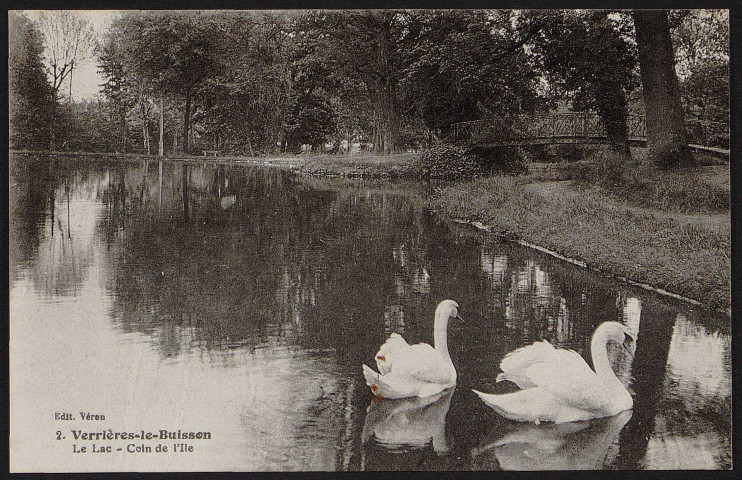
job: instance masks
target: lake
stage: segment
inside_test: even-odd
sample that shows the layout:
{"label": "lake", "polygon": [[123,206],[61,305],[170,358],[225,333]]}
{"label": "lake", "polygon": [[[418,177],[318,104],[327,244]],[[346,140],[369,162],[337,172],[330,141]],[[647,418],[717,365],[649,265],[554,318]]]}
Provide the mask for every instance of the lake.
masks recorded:
{"label": "lake", "polygon": [[[10,336],[11,468],[16,471],[365,470],[634,469],[731,469],[731,339],[729,318],[627,286],[536,252],[462,227],[440,222],[423,205],[430,186],[402,182],[301,177],[280,169],[178,162],[118,162],[10,157]],[[634,396],[634,410],[608,419],[560,425],[520,424],[506,420],[484,405],[470,389],[496,393],[515,390],[512,385],[495,383],[500,360],[508,351],[541,339],[575,350],[590,362],[589,343],[594,328],[607,319],[624,323],[637,339],[633,357],[610,348],[613,368]],[[459,376],[455,390],[431,400],[374,401],[360,371],[391,332],[399,332],[411,343],[433,341],[433,312],[439,300],[456,299],[465,323],[451,322],[448,345]],[[169,432],[163,441],[140,437],[163,430]],[[109,438],[106,431],[139,435]],[[104,434],[83,439],[81,431]]]}

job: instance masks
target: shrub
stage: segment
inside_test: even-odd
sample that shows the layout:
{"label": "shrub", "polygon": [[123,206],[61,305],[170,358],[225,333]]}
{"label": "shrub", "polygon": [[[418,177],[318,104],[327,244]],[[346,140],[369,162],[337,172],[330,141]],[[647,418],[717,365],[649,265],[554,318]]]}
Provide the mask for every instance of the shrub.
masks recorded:
{"label": "shrub", "polygon": [[561,145],[554,145],[550,147],[553,157],[555,157],[557,162],[573,162],[581,160],[590,155],[595,153],[593,147],[575,144],[565,144]]}
{"label": "shrub", "polygon": [[469,146],[462,144],[451,144],[441,143],[423,151],[418,161],[417,169],[420,177],[427,178],[455,180],[479,177],[492,172],[514,174],[526,172],[527,168],[521,148],[514,146]]}
{"label": "shrub", "polygon": [[474,146],[469,148],[469,154],[474,156],[484,172],[494,172],[512,174],[524,173],[528,170],[523,152],[520,147],[514,146]]}
{"label": "shrub", "polygon": [[419,158],[417,168],[420,176],[424,178],[443,179],[456,180],[460,179],[473,178],[483,175],[484,171],[481,164],[475,156],[470,153],[468,148],[464,146],[441,143],[423,151]]}

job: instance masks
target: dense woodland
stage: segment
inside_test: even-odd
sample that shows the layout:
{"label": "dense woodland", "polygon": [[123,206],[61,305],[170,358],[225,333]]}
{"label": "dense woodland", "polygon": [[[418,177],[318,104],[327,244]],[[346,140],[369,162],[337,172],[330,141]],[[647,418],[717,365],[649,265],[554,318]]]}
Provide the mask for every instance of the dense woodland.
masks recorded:
{"label": "dense woodland", "polygon": [[[650,148],[660,157],[682,158],[687,141],[728,148],[729,108],[729,27],[727,11],[702,10],[640,11],[489,10],[429,11],[375,11],[171,12],[126,12],[115,18],[106,34],[96,37],[85,20],[68,12],[46,13],[35,22],[21,13],[9,14],[10,146],[21,149],[176,154],[215,150],[248,156],[307,150],[343,152],[350,144],[362,144],[380,155],[418,149],[448,138],[455,122],[568,108],[578,111],[597,111],[615,150],[628,152],[626,123],[629,113],[646,114]],[[92,58],[105,78],[97,101],[73,102],[66,90],[73,80],[75,63]]]}

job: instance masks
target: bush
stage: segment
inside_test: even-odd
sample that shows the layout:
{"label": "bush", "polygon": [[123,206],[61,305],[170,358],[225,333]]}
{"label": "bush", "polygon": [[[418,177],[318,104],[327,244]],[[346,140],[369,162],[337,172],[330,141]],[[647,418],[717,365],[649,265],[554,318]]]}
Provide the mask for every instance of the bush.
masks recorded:
{"label": "bush", "polygon": [[483,171],[488,173],[493,172],[512,174],[525,173],[528,169],[525,162],[525,158],[520,147],[514,146],[474,146],[469,148],[469,154],[475,157]]}
{"label": "bush", "polygon": [[551,146],[551,151],[557,162],[573,162],[581,160],[595,153],[594,147],[585,146],[576,144],[564,144],[562,145],[557,145]]}
{"label": "bush", "polygon": [[521,148],[514,146],[469,146],[461,144],[451,144],[441,143],[423,151],[418,161],[417,168],[419,176],[426,178],[456,180],[476,178],[492,172],[512,174],[522,173],[528,171]]}
{"label": "bush", "polygon": [[470,153],[468,148],[464,146],[441,143],[423,151],[418,161],[417,168],[419,175],[424,178],[457,180],[478,177],[483,175],[484,170],[476,157]]}

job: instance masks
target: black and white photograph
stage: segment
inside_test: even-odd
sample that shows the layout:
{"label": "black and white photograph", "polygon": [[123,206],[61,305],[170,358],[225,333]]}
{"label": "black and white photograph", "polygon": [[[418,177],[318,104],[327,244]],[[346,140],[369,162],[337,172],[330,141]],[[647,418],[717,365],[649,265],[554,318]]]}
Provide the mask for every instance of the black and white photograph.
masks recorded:
{"label": "black and white photograph", "polygon": [[730,11],[726,9],[207,9],[161,10],[8,10],[9,462],[11,473],[156,472],[732,470],[732,343],[730,146]]}

